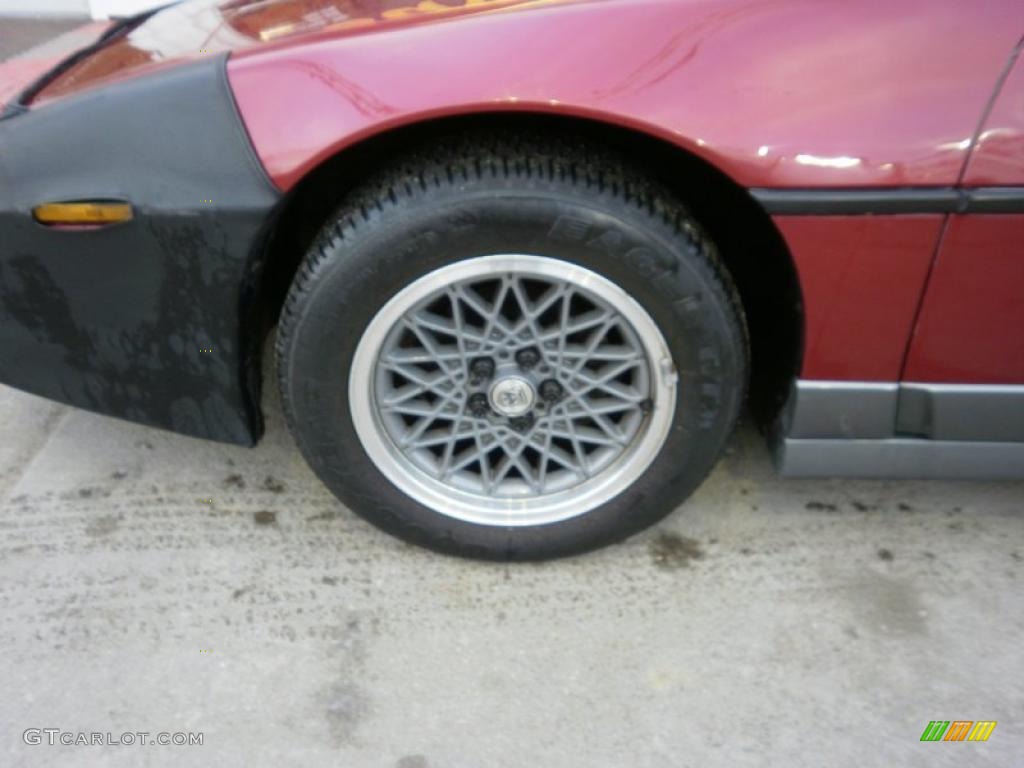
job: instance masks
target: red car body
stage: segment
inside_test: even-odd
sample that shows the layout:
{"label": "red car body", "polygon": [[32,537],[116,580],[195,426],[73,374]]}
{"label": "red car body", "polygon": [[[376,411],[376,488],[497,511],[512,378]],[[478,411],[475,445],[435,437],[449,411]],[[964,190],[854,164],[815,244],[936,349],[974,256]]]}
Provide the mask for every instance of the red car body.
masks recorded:
{"label": "red car body", "polygon": [[[970,3],[930,0],[833,2],[806,0],[274,0],[270,2],[193,0],[167,9],[53,74],[18,105],[30,113],[134,80],[156,81],[190,62],[227,55],[227,81],[258,162],[284,200],[324,164],[379,137],[445,119],[520,113],[615,126],[697,159],[748,192],[769,215],[798,276],[803,338],[796,384],[783,417],[780,463],[791,473],[958,474],[953,463],[929,456],[895,460],[889,470],[847,455],[819,465],[804,455],[841,441],[1014,443],[1006,459],[972,458],[963,474],[1013,474],[1024,438],[1024,63],[1019,57],[1024,29],[1024,5],[1017,0]],[[0,66],[0,101],[55,64],[52,56],[28,57]]]}

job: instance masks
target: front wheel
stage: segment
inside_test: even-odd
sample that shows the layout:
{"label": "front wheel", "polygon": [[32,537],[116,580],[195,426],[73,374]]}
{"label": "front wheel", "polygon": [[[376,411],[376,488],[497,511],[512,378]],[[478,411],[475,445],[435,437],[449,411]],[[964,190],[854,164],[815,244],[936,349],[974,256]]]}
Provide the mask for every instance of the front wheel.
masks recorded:
{"label": "front wheel", "polygon": [[576,553],[626,537],[661,518],[692,492],[712,467],[736,420],[747,376],[747,338],[735,289],[697,225],[671,198],[613,155],[510,138],[461,139],[397,166],[363,189],[326,228],[292,285],[277,340],[285,412],[302,452],[323,481],[351,508],[385,530],[441,551],[495,559],[534,559]]}

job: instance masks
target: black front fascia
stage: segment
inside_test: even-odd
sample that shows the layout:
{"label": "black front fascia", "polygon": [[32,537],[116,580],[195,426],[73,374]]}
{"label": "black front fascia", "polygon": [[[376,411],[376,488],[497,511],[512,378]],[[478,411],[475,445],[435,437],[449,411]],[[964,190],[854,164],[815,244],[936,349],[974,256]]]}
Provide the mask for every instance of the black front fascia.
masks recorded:
{"label": "black front fascia", "polygon": [[[256,341],[244,315],[271,212],[280,197],[255,158],[226,80],[226,55],[73,96],[0,122],[0,382],[68,404],[199,437],[252,445],[262,432],[257,392],[249,370]],[[58,230],[35,224],[30,211],[41,202],[99,199],[127,200],[135,207],[133,221],[95,230]]]}

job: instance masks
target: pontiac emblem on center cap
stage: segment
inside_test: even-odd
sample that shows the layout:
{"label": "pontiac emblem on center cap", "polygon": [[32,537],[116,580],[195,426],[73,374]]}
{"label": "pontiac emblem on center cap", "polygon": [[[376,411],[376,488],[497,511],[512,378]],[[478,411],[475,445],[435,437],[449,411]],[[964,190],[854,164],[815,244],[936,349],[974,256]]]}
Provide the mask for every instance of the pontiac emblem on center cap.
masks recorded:
{"label": "pontiac emblem on center cap", "polygon": [[533,406],[535,395],[532,385],[526,379],[516,376],[509,376],[498,380],[492,387],[489,393],[489,397],[492,407],[500,414],[507,417],[514,417],[526,413]]}

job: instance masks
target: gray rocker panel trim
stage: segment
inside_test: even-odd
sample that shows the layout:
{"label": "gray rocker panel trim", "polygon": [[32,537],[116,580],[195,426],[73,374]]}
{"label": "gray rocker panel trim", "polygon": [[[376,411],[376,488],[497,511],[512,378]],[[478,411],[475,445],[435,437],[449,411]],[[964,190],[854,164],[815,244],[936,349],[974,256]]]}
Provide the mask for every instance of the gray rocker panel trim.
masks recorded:
{"label": "gray rocker panel trim", "polygon": [[776,447],[776,465],[781,476],[788,477],[813,477],[817,476],[846,477],[949,479],[1024,479],[1024,442],[991,442],[943,441],[893,438],[878,440],[783,439]]}
{"label": "gray rocker panel trim", "polygon": [[1024,442],[1024,385],[992,385],[827,381],[797,380],[781,417],[782,433],[789,439],[877,439],[901,436],[946,440]]}
{"label": "gray rocker panel trim", "polygon": [[937,440],[967,440],[1024,442],[1024,385],[960,385],[905,383],[900,385],[896,425],[897,434],[919,436]]}
{"label": "gray rocker panel trim", "polygon": [[805,381],[796,381],[780,420],[780,436],[775,446],[777,465],[782,475],[801,476],[965,478],[1024,477],[1024,385],[955,385],[945,384]]}
{"label": "gray rocker panel trim", "polygon": [[900,385],[893,383],[797,380],[782,415],[783,434],[792,438],[881,438],[893,436]]}

